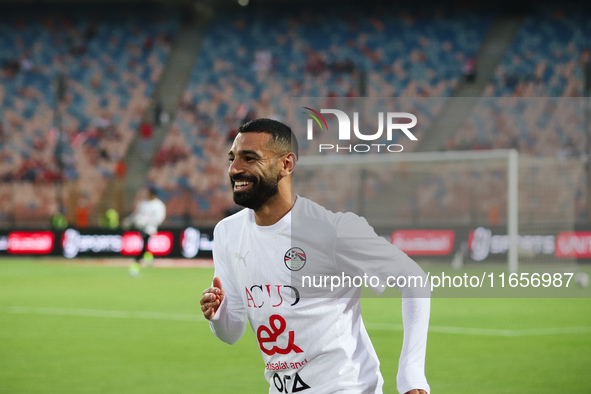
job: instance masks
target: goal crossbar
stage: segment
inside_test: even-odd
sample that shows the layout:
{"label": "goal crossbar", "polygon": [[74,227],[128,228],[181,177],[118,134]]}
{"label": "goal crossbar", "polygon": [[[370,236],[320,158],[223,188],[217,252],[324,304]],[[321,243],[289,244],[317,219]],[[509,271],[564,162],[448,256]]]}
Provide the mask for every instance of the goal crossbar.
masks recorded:
{"label": "goal crossbar", "polygon": [[518,271],[518,181],[518,151],[514,149],[499,149],[497,150],[464,151],[426,152],[417,152],[398,154],[364,155],[365,154],[345,155],[307,156],[299,158],[297,165],[307,167],[318,167],[339,165],[344,166],[364,164],[382,164],[400,162],[421,162],[462,161],[496,159],[507,159],[507,232],[509,239],[509,247],[507,255],[508,270],[513,273]]}

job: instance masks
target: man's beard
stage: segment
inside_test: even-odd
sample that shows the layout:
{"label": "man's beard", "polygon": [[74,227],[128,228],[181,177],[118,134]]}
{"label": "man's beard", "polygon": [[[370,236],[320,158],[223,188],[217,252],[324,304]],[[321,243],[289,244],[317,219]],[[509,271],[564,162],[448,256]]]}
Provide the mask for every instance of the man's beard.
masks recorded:
{"label": "man's beard", "polygon": [[[234,202],[239,205],[250,209],[257,210],[272,197],[278,193],[278,181],[276,176],[271,175],[267,178],[258,179],[254,176],[242,175],[237,175],[231,178],[231,183],[232,185]],[[234,191],[234,185],[236,181],[243,181],[252,182],[252,185],[249,190],[243,191]]]}

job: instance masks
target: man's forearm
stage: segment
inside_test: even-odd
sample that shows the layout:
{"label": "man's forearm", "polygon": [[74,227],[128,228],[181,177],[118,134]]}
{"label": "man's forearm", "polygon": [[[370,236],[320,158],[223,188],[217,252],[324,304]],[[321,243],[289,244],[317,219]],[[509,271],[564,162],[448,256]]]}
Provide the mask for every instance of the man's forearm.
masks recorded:
{"label": "man's forearm", "polygon": [[400,393],[405,393],[413,389],[422,389],[430,393],[430,389],[425,376],[425,367],[426,349],[428,330],[430,311],[430,298],[402,298],[402,311],[404,332],[403,341],[403,345],[400,357],[397,379],[397,388]]}
{"label": "man's forearm", "polygon": [[243,313],[236,311],[232,311],[228,308],[226,298],[222,303],[213,318],[209,322],[212,332],[221,340],[229,344],[234,344],[244,334],[246,327],[246,319]]}

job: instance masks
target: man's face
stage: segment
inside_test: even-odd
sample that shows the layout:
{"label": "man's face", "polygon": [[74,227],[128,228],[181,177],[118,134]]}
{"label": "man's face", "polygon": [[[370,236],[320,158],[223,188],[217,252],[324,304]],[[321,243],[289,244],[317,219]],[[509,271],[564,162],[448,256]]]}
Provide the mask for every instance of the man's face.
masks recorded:
{"label": "man's face", "polygon": [[272,135],[262,132],[249,132],[244,134],[240,133],[235,139],[229,154],[230,166],[228,170],[233,190],[233,196],[236,204],[255,210],[259,208],[272,197],[277,194],[280,169],[279,164],[279,154],[273,149],[274,144],[269,144]]}

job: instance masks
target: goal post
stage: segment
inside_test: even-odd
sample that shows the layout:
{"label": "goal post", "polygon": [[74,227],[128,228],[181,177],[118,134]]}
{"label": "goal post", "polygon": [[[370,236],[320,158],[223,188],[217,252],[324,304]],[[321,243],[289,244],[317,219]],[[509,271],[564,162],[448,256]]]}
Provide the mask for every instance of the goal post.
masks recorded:
{"label": "goal post", "polygon": [[[554,257],[548,245],[533,245],[540,239],[547,244],[551,241],[546,234],[571,229],[574,224],[574,197],[570,183],[576,183],[582,173],[580,164],[573,160],[560,160],[553,158],[538,158],[521,155],[514,149],[502,150],[456,151],[388,154],[344,154],[300,157],[294,175],[295,193],[314,199],[332,211],[352,211],[366,218],[378,233],[386,234],[394,228],[478,228],[487,233],[491,254],[497,249],[504,249],[497,256],[506,255],[507,269],[512,273],[518,271],[522,259],[528,263],[550,262]],[[571,194],[554,192],[570,188]],[[490,228],[497,228],[497,236],[491,234]],[[546,248],[544,257],[540,252],[540,248]],[[520,238],[520,229],[527,235]],[[469,239],[466,230],[463,239]],[[490,257],[488,248],[485,254]]]}
{"label": "goal post", "polygon": [[509,237],[508,262],[508,268],[511,274],[518,272],[518,237],[519,233],[518,228],[518,199],[519,188],[518,177],[519,172],[518,151],[513,149],[507,151],[507,158],[508,162],[507,167],[507,178],[508,182],[507,189],[507,233]]}

